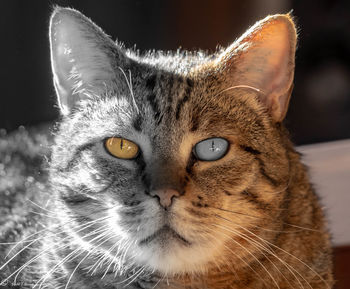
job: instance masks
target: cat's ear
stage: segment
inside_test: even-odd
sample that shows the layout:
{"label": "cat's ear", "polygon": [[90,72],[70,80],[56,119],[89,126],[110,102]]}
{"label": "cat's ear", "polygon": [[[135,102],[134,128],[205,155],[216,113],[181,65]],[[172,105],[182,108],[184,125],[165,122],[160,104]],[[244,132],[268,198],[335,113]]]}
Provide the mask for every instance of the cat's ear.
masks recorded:
{"label": "cat's ear", "polygon": [[59,105],[63,114],[69,113],[73,107],[77,105],[80,101],[88,98],[94,95],[99,95],[105,91],[108,84],[112,82],[115,76],[114,65],[125,60],[123,55],[116,45],[102,30],[86,17],[79,12],[73,9],[57,7],[51,16],[50,25],[50,35],[51,61],[54,83],[58,98]]}
{"label": "cat's ear", "polygon": [[286,114],[293,85],[294,70],[295,62],[295,55],[297,36],[295,26],[291,17],[288,15],[279,15],[269,16],[258,22],[222,53],[218,59],[218,64],[225,73],[227,81],[229,81],[231,86],[238,85],[255,87],[260,90],[260,99],[269,111],[274,121],[278,122],[282,121]]}

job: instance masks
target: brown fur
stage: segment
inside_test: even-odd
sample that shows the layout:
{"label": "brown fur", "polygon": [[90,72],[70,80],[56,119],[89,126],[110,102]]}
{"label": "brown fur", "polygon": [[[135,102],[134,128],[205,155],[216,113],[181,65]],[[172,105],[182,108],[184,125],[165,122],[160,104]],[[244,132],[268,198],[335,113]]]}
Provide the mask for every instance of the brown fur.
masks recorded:
{"label": "brown fur", "polygon": [[[226,185],[221,188],[229,190],[233,202],[229,211],[218,209],[222,206],[216,195],[207,195],[195,209],[196,212],[211,213],[226,221],[226,227],[240,226],[235,228],[243,236],[232,236],[233,241],[228,243],[227,248],[216,261],[220,266],[212,265],[207,274],[195,277],[189,276],[173,280],[173,288],[208,288],[212,289],[227,288],[277,288],[277,283],[280,288],[309,288],[318,289],[331,288],[333,283],[330,242],[322,209],[309,181],[306,168],[301,164],[299,155],[293,148],[287,132],[281,124],[269,121],[263,113],[263,108],[257,100],[258,94],[238,92],[227,95],[218,103],[222,104],[212,111],[207,106],[205,112],[198,103],[191,105],[200,111],[192,117],[200,123],[198,130],[205,129],[205,133],[215,135],[215,126],[222,124],[221,114],[229,115],[232,121],[225,137],[234,143],[235,164],[214,168],[218,172],[210,171],[201,172],[200,165],[194,171],[196,182],[201,183],[207,187],[216,187],[217,183],[210,184],[212,174],[220,174],[229,169],[232,177],[221,180]],[[197,202],[198,188],[189,185],[189,192],[186,196],[189,202]],[[241,148],[249,146],[262,154],[253,156]],[[241,188],[246,186],[250,182],[248,194],[237,196]],[[265,173],[262,175],[260,159],[265,165]],[[225,97],[231,98],[229,104],[225,102]],[[216,219],[209,221],[206,217],[208,223],[217,223]],[[223,228],[222,234],[231,234]],[[239,176],[239,181],[235,181],[234,175]],[[242,185],[242,178],[247,183]],[[273,181],[263,175],[268,175]],[[245,251],[244,246],[251,254]]]}
{"label": "brown fur", "polygon": [[[229,140],[233,147],[227,156],[233,158],[232,163],[218,164],[211,170],[211,164],[200,164],[192,170],[196,185],[188,184],[188,192],[184,197],[195,205],[194,212],[199,216],[203,215],[208,226],[219,223],[215,218],[208,221],[210,213],[227,223],[220,228],[222,233],[231,235],[233,241],[227,243],[226,248],[208,270],[207,274],[196,276],[190,275],[172,280],[174,288],[255,288],[311,288],[316,289],[331,288],[333,284],[330,240],[323,212],[309,180],[307,169],[301,164],[300,156],[294,149],[287,132],[280,122],[285,116],[291,91],[294,65],[294,59],[289,59],[291,79],[287,80],[288,84],[277,96],[284,99],[278,113],[274,115],[272,104],[262,93],[253,91],[248,87],[239,87],[227,90],[227,84],[246,84],[248,79],[252,78],[249,71],[240,71],[239,55],[247,52],[240,52],[240,47],[245,40],[229,49],[224,58],[224,70],[218,70],[222,77],[217,77],[217,64],[213,63],[196,69],[191,76],[195,79],[194,95],[202,95],[201,100],[195,99],[188,105],[189,125],[201,138],[215,136],[219,126],[222,136]],[[292,41],[289,56],[294,57],[296,33],[291,18],[288,16],[281,19],[288,24],[289,37]],[[206,188],[216,188],[223,194],[229,194],[233,201],[229,210],[219,208],[225,207],[220,197],[212,193]],[[249,42],[257,35],[262,38],[261,28],[264,24],[254,26],[257,32],[249,32]],[[268,21],[268,26],[273,25],[276,20]],[[196,196],[204,192],[199,201]],[[266,112],[274,117],[268,119]],[[218,182],[219,174],[224,177]],[[247,84],[257,85],[254,81]],[[232,74],[236,75],[232,81]],[[249,191],[242,194],[242,190]],[[227,78],[222,78],[223,73]],[[230,171],[229,177],[226,171]]]}

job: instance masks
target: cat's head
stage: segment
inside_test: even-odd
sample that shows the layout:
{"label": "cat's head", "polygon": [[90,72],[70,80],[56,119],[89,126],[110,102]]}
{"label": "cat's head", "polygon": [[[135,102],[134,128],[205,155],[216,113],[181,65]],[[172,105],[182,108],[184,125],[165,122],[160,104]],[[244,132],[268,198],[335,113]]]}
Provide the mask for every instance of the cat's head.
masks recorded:
{"label": "cat's head", "polygon": [[105,255],[105,264],[127,260],[131,264],[166,273],[202,272],[216,266],[224,266],[249,260],[254,249],[243,237],[248,231],[268,239],[273,238],[280,225],[277,221],[285,200],[289,171],[286,143],[280,125],[286,113],[293,81],[296,34],[294,25],[289,15],[270,16],[257,23],[229,47],[210,55],[202,53],[148,53],[141,55],[126,49],[106,36],[99,27],[75,10],[58,8],[52,15],[50,29],[51,55],[54,83],[63,117],[57,134],[52,158],[51,181],[56,192],[58,211],[71,226],[75,241],[89,251]]}

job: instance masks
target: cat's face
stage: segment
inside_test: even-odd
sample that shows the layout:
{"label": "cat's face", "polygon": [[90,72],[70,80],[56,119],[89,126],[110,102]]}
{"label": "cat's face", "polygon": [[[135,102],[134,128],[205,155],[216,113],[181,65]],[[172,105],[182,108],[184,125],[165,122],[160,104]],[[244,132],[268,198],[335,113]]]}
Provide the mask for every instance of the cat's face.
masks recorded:
{"label": "cat's face", "polygon": [[[63,9],[56,11],[51,21],[51,49],[55,84],[62,110],[65,114],[56,138],[52,162],[51,181],[56,190],[62,218],[72,224],[75,242],[104,255],[107,264],[125,262],[163,273],[203,272],[214,266],[224,266],[250,259],[253,249],[242,245],[245,241],[241,234],[250,230],[268,239],[273,237],[271,231],[258,230],[279,214],[285,195],[281,193],[288,184],[288,160],[277,128],[286,111],[292,78],[295,39],[291,39],[294,32],[292,22],[285,16],[270,18],[253,27],[252,31],[226,50],[209,57],[198,55],[150,55],[143,58],[123,50],[113,43],[93,24],[76,11]],[[289,42],[285,45],[272,45],[277,39]],[[260,40],[266,29],[266,39]],[[264,77],[257,76],[257,69]]]}

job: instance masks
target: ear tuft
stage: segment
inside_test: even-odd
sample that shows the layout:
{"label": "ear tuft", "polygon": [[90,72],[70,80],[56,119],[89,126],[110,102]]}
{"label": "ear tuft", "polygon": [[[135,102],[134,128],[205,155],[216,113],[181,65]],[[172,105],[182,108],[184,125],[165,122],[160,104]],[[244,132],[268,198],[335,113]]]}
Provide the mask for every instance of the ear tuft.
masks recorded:
{"label": "ear tuft", "polygon": [[286,114],[293,85],[296,46],[297,36],[294,22],[289,14],[269,16],[258,22],[229,47],[218,58],[217,63],[222,69],[231,85],[244,85],[254,87],[264,92],[260,96],[260,100],[267,108],[274,121],[278,122],[282,121]]}

